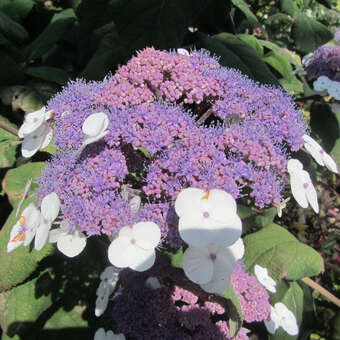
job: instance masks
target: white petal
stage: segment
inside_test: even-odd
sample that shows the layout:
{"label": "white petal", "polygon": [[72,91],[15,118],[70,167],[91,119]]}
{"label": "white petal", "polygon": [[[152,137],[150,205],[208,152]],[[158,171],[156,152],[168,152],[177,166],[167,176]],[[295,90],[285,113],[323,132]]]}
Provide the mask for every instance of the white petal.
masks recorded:
{"label": "white petal", "polygon": [[276,331],[279,327],[278,323],[277,325],[273,320],[264,320],[264,323],[267,329],[270,334],[275,334]]}
{"label": "white petal", "polygon": [[229,221],[230,217],[235,215],[237,211],[236,201],[230,194],[222,190],[214,189],[209,190],[209,196],[206,201],[211,205],[211,217],[219,221],[224,222]]}
{"label": "white petal", "polygon": [[49,243],[53,243],[57,242],[60,237],[65,235],[68,233],[64,231],[60,229],[62,228],[58,228],[53,230],[52,229],[49,233],[48,240]]}
{"label": "white petal", "polygon": [[150,250],[146,250],[141,248],[136,245],[130,245],[126,250],[124,254],[124,256],[129,264],[128,266],[133,270],[141,272],[146,270],[152,267],[155,261],[155,251],[154,249]]}
{"label": "white petal", "polygon": [[258,281],[268,290],[273,293],[276,293],[276,287],[275,289],[276,283],[268,274],[268,273],[267,269],[262,267],[258,265],[255,265],[255,274],[257,278]]}
{"label": "white petal", "polygon": [[309,203],[315,212],[318,213],[319,211],[318,201],[317,197],[317,193],[312,183],[308,172],[304,171],[303,170],[304,180],[304,186],[305,194]]}
{"label": "white petal", "polygon": [[133,236],[136,242],[136,245],[146,250],[151,250],[155,248],[158,244],[160,240],[161,236],[161,232],[160,229],[157,224],[156,224],[152,222],[140,222],[135,224],[132,228],[134,233],[134,235]]}
{"label": "white petal", "polygon": [[108,131],[103,131],[103,132],[97,135],[92,137],[87,137],[87,135],[84,139],[82,148],[79,150],[83,151],[81,150],[87,145],[97,141],[103,138],[109,131],[107,130]]}
{"label": "white petal", "polygon": [[82,252],[86,245],[87,240],[85,236],[81,233],[77,231],[73,232],[74,233],[64,235],[58,238],[57,245],[58,250],[68,257],[74,257],[78,255]]}
{"label": "white petal", "polygon": [[156,278],[158,277],[149,277],[145,282],[145,286],[151,289],[155,290],[161,288],[161,285],[158,279]]}
{"label": "white petal", "polygon": [[304,176],[302,172],[302,171],[299,172],[291,173],[290,178],[290,183],[293,196],[297,202],[302,208],[306,208],[308,207],[308,203],[305,191],[303,184],[304,184]]}
{"label": "white petal", "polygon": [[44,134],[45,130],[45,126],[42,126],[30,134],[29,135],[25,135],[22,145],[21,149],[22,155],[23,157],[28,158],[32,156],[40,149],[42,144],[45,139],[45,135]]}
{"label": "white petal", "polygon": [[51,227],[51,223],[49,222],[45,223],[42,217],[41,220],[41,221],[39,226],[36,231],[34,248],[39,251],[40,250],[41,250],[47,241],[48,239],[49,231]]}
{"label": "white petal", "polygon": [[54,114],[56,111],[52,109],[53,110],[46,111],[44,115],[45,121],[46,121],[52,118]]}
{"label": "white petal", "polygon": [[282,303],[280,302],[274,305],[276,317],[277,315],[280,319],[280,326],[290,335],[297,335],[298,333],[298,327],[295,315]]}
{"label": "white petal", "polygon": [[339,173],[338,170],[337,165],[333,158],[328,154],[325,151],[322,156],[324,164],[329,170],[333,172],[338,174]]}
{"label": "white petal", "polygon": [[104,271],[101,273],[100,278],[102,280],[114,281],[118,281],[119,276],[119,272],[116,268],[112,266],[107,266]]}
{"label": "white petal", "polygon": [[105,311],[107,307],[109,298],[109,295],[105,295],[103,296],[98,296],[96,300],[95,313],[96,316],[98,317],[102,315]]}
{"label": "white petal", "polygon": [[[26,217],[26,226],[25,224],[26,230],[26,237],[24,242],[24,246],[28,246],[31,242],[33,239],[40,224],[41,219],[41,215],[39,210],[32,204],[32,207],[31,204],[21,213]],[[28,208],[30,208],[27,212],[26,214],[25,210]]]}
{"label": "white petal", "polygon": [[8,253],[14,250],[24,243],[25,235],[19,232],[23,229],[18,220],[18,222],[12,227],[11,233],[10,231],[10,236],[9,240],[7,244],[7,253]]}
{"label": "white petal", "polygon": [[[129,266],[129,264],[128,260],[124,255],[126,250],[129,245],[129,241],[125,238],[124,238],[119,237],[114,240],[111,243],[108,249],[108,258],[112,265],[113,265],[119,268],[124,268]],[[121,232],[124,228],[120,231]]]}
{"label": "white petal", "polygon": [[106,281],[101,281],[96,291],[96,295],[102,297],[105,295],[106,295],[110,296],[114,290],[114,287]]}
{"label": "white petal", "polygon": [[233,254],[234,258],[238,260],[242,258],[244,255],[245,251],[245,247],[242,239],[240,237],[235,243],[228,247],[229,251]]}
{"label": "white petal", "polygon": [[186,188],[181,191],[178,195],[175,202],[175,210],[178,216],[180,217],[184,215],[184,214],[188,214],[195,213],[199,208],[200,204],[200,200],[205,193],[205,191],[197,188]]}
{"label": "white petal", "polygon": [[105,340],[105,330],[103,328],[99,328],[96,332],[94,338],[94,340]]}
{"label": "white petal", "polygon": [[120,334],[115,335],[115,338],[112,340],[126,340],[126,338],[124,334],[120,333]]}
{"label": "white petal", "polygon": [[298,172],[302,170],[303,170],[303,166],[301,162],[299,160],[295,159],[290,159],[287,163],[287,169],[289,173]]}
{"label": "white petal", "polygon": [[90,137],[94,137],[99,135],[105,131],[109,123],[109,120],[106,114],[102,112],[92,114],[88,117],[87,117],[83,124],[82,129],[83,133],[88,136]]}
{"label": "white petal", "polygon": [[330,83],[330,79],[326,76],[320,76],[315,82],[314,80],[313,87],[314,85],[314,90],[319,91],[327,90],[328,87]]}
{"label": "white petal", "polygon": [[45,107],[42,107],[40,110],[30,113],[27,114],[23,123],[18,132],[18,136],[23,139],[25,136],[30,134],[35,131],[42,125],[45,120]]}
{"label": "white petal", "polygon": [[328,91],[331,96],[335,98],[333,99],[340,100],[340,82],[336,81],[332,81],[330,86],[328,87]]}
{"label": "white petal", "polygon": [[141,200],[140,196],[134,196],[129,202],[130,207],[132,212],[135,214],[139,211],[141,204]]}
{"label": "white petal", "polygon": [[41,205],[41,212],[44,218],[50,222],[54,221],[57,217],[59,213],[60,207],[60,200],[58,196],[55,192],[53,192],[43,198]]}
{"label": "white petal", "polygon": [[47,126],[45,126],[45,129],[43,137],[41,147],[40,145],[40,149],[43,149],[47,147],[50,143],[52,139],[53,135],[53,131],[51,127]]}
{"label": "white petal", "polygon": [[224,292],[229,284],[231,275],[236,264],[236,260],[228,250],[228,248],[220,249],[217,254],[216,260],[214,262],[214,270],[213,275],[211,281],[205,284],[201,284],[202,289],[209,293],[215,293],[220,294]]}
{"label": "white petal", "polygon": [[186,56],[190,56],[190,54],[186,49],[182,48],[178,48],[177,51],[178,54],[181,54]]}
{"label": "white petal", "polygon": [[213,261],[211,260],[209,251],[208,247],[190,247],[186,249],[183,255],[183,269],[187,277],[192,281],[200,284],[204,284],[208,282],[212,279],[213,273]]}

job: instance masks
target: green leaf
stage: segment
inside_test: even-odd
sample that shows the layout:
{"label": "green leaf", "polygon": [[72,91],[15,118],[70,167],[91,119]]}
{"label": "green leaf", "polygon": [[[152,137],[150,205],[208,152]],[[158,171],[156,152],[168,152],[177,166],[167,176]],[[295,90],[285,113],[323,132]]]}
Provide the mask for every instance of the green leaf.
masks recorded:
{"label": "green leaf", "polygon": [[279,82],[271,72],[268,67],[254,49],[240,39],[231,34],[223,33],[218,34],[212,37],[199,33],[198,36],[198,43],[200,46],[209,50],[214,54],[220,57],[220,63],[224,66],[235,68],[239,70],[255,80],[265,84],[279,85]]}
{"label": "green leaf", "polygon": [[258,214],[255,218],[255,224],[261,227],[265,227],[273,222],[274,219],[277,213],[277,209],[274,207],[264,210],[262,214]]}
{"label": "green leaf", "polygon": [[246,250],[244,258],[244,262],[247,270],[252,269],[257,264],[268,269],[270,275],[278,280],[284,278],[290,280],[294,280],[317,275],[324,270],[322,256],[312,248],[300,242],[290,233],[285,229],[275,224],[271,224],[261,230],[252,234],[248,235],[244,238],[245,246]]}
{"label": "green leaf", "polygon": [[290,93],[295,95],[303,93],[304,91],[303,83],[302,82],[298,80],[296,76],[295,76],[288,80],[283,78],[279,80],[280,83],[285,90]]}
{"label": "green leaf", "polygon": [[280,73],[285,79],[290,80],[292,76],[291,74],[292,72],[292,68],[288,60],[283,56],[277,53],[278,52],[270,51],[263,59],[263,60]]}
{"label": "green leaf", "polygon": [[181,247],[175,252],[168,251],[164,253],[170,258],[171,265],[173,266],[173,267],[182,269],[183,268],[182,264],[183,252],[183,247]]}
{"label": "green leaf", "polygon": [[[37,267],[39,262],[45,257],[53,252],[54,248],[53,244],[46,244],[41,251],[34,250],[30,251],[30,247],[21,246],[8,254],[6,250],[9,239],[9,236],[13,226],[18,220],[20,215],[15,216],[15,210],[13,210],[0,232],[0,292],[10,289],[12,287],[17,285],[25,280]],[[24,203],[21,211],[30,203],[34,199],[27,199]]]}
{"label": "green leaf", "polygon": [[26,17],[31,10],[34,4],[34,0],[1,0],[0,5],[0,10],[7,14],[11,18],[16,21],[20,21]]}
{"label": "green leaf", "polygon": [[26,86],[13,86],[12,101],[11,103],[13,111],[21,110],[27,113],[35,111],[39,109],[43,106],[44,101],[41,95],[33,88]]}
{"label": "green leaf", "polygon": [[62,85],[66,83],[69,79],[70,78],[67,72],[62,69],[48,66],[39,66],[37,67],[29,67],[23,70],[24,73],[31,76],[48,81],[57,83],[58,84]]}
{"label": "green leaf", "polygon": [[261,26],[257,18],[253,13],[246,2],[242,0],[232,0],[233,5],[235,6],[242,11],[245,16],[252,27],[256,27]]}
{"label": "green leaf", "polygon": [[317,135],[321,139],[321,143],[324,148],[328,152],[334,148],[336,142],[340,136],[340,120],[338,120],[336,115],[332,112],[329,105],[325,103],[321,103],[313,102],[311,106],[310,113],[311,118],[310,123],[311,128],[313,133]]}
{"label": "green leaf", "polygon": [[32,183],[29,191],[28,192],[28,196],[34,193],[38,185],[34,183],[40,176],[45,166],[45,162],[30,162],[25,164],[14,169],[8,170],[2,182],[2,187],[8,196],[9,201],[14,208],[20,200],[20,196],[24,191],[26,184],[29,179],[32,179]]}
{"label": "green leaf", "polygon": [[[277,302],[282,302],[295,316],[297,320],[298,326],[300,326],[302,320],[303,304],[303,292],[301,288],[297,282],[290,282],[288,287],[284,290],[283,295],[280,291],[271,298],[271,304],[273,305]],[[280,327],[275,333],[274,335],[270,335],[269,338],[271,340],[290,340],[297,339],[299,335],[295,336],[291,336]]]}
{"label": "green leaf", "polygon": [[335,340],[340,340],[340,310],[338,310],[332,321],[332,339]]}
{"label": "green leaf", "polygon": [[[0,129],[0,168],[10,167],[15,163],[16,157],[16,150],[18,145],[17,141],[20,139],[17,136],[1,128]],[[0,116],[0,122],[4,123],[10,127],[17,129],[17,127],[13,124],[9,122],[9,120],[4,117]]]}
{"label": "green leaf", "polygon": [[28,33],[24,27],[18,23],[14,21],[6,14],[0,10],[0,29],[3,34],[8,38],[14,41],[23,42],[28,41],[29,37]]}
{"label": "green leaf", "polygon": [[[4,53],[0,52],[0,85],[4,85],[6,86],[14,84],[17,84],[25,81],[25,77],[19,66],[17,64],[11,57]],[[0,20],[1,22],[1,17]]]}
{"label": "green leaf", "polygon": [[184,1],[180,0],[163,1],[155,0],[131,0],[129,1],[119,0],[114,3],[114,14],[113,19],[117,27],[118,32],[125,49],[131,53],[148,46],[153,46],[158,49],[172,49],[180,47],[187,32],[188,28],[201,13],[209,6],[210,0],[188,0]]}
{"label": "green leaf", "polygon": [[229,319],[229,327],[230,337],[234,337],[239,331],[242,325],[243,321],[242,309],[238,298],[235,292],[231,283],[230,282],[226,290],[221,294],[220,295],[226,299],[227,299],[228,305],[227,307]]}
{"label": "green leaf", "polygon": [[259,42],[257,38],[255,36],[247,34],[240,34],[236,36],[238,37],[243,41],[255,49],[259,55],[259,56],[263,57],[264,53],[264,50],[262,46]]}
{"label": "green leaf", "polygon": [[332,39],[334,34],[330,31],[327,27],[303,13],[298,13],[298,14],[292,28],[292,35],[298,50],[304,53],[308,53],[314,51],[320,46],[326,43]]}
{"label": "green leaf", "polygon": [[33,323],[37,320],[40,315],[52,305],[52,300],[51,295],[42,295],[37,298],[37,289],[42,286],[51,284],[52,279],[46,271],[34,279],[0,294],[0,323],[1,327],[8,335],[12,336],[15,334],[23,335]]}
{"label": "green leaf", "polygon": [[282,11],[292,16],[294,16],[299,13],[299,9],[296,4],[295,0],[280,0],[280,6]]}
{"label": "green leaf", "polygon": [[38,37],[25,48],[25,55],[28,60],[33,60],[38,58],[42,56],[50,50],[55,44],[61,40],[66,33],[70,30],[73,25],[75,20],[74,15],[74,11],[71,9],[65,10],[60,13],[56,14],[52,19],[51,23],[44,29]]}

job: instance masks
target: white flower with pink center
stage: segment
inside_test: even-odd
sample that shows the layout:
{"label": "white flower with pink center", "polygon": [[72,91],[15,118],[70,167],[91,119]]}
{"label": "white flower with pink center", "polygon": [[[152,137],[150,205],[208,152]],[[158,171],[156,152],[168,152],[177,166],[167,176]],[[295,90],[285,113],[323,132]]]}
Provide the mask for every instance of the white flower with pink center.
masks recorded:
{"label": "white flower with pink center", "polygon": [[179,223],[178,228],[182,239],[191,246],[199,247],[214,244],[221,247],[229,246],[236,242],[240,237],[242,232],[242,224],[241,220],[237,214],[237,209],[236,202],[230,194],[222,190],[214,189],[206,191],[196,188],[188,188],[181,191],[177,197],[175,204],[175,208],[176,212],[179,217]]}
{"label": "white flower with pink center", "polygon": [[115,266],[119,268],[123,268],[128,267],[137,271],[144,271],[152,267],[155,261],[155,249],[159,242],[161,237],[161,233],[158,225],[152,222],[138,222],[131,227],[125,227],[120,230],[117,238],[113,240],[108,249],[108,257],[110,262]]}

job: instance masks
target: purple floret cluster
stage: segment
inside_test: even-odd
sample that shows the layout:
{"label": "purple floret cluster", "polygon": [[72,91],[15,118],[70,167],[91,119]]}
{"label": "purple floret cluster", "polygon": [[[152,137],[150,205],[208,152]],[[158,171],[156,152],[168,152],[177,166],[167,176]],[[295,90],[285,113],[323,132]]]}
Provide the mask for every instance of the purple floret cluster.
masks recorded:
{"label": "purple floret cluster", "polygon": [[[229,327],[224,317],[228,311],[226,300],[220,297],[208,294],[186,278],[182,271],[172,267],[164,259],[159,259],[153,268],[144,273],[137,273],[127,269],[120,272],[121,285],[115,294],[113,300],[112,316],[115,322],[117,331],[123,333],[128,339],[181,339],[185,340],[190,339],[201,340],[212,339],[223,340],[230,339]],[[253,316],[262,313],[265,304],[270,311],[269,300],[262,293],[263,288],[258,292],[259,287],[255,277],[250,276],[244,272],[241,266],[233,273],[234,282],[238,282],[238,276],[242,280],[245,275],[255,284],[252,288],[248,286],[248,294],[254,295],[259,293],[264,299],[261,306],[254,304],[254,299],[244,300],[242,307],[246,310],[253,309]],[[149,277],[157,278],[161,287],[154,289],[144,284]],[[241,328],[239,333],[232,339],[241,340],[249,339],[245,329]],[[239,285],[235,285],[234,289],[237,294],[245,292],[238,292]],[[258,317],[256,321],[263,321]]]}
{"label": "purple floret cluster", "polygon": [[[259,209],[279,203],[286,178],[286,167],[289,151],[298,151],[303,145],[302,136],[307,132],[301,113],[297,111],[291,98],[280,89],[259,85],[237,71],[220,66],[217,59],[210,56],[207,51],[193,51],[189,56],[146,48],[113,75],[100,82],[87,83],[81,80],[71,82],[48,103],[48,109],[55,109],[54,137],[57,154],[53,156],[39,182],[39,199],[55,191],[62,202],[61,208],[62,218],[69,219],[71,228],[77,228],[89,235],[102,234],[114,235],[123,227],[141,220],[151,220],[160,226],[163,238],[172,247],[177,248],[181,244],[177,229],[177,220],[173,216],[173,202],[184,187],[195,187],[207,190],[215,188],[225,190],[235,198],[249,197]],[[98,142],[88,145],[79,156],[77,152],[83,141],[82,125],[85,119],[94,112],[104,112],[109,119],[108,134]],[[135,213],[122,193],[123,186],[138,191],[142,201],[141,209]]]}
{"label": "purple floret cluster", "polygon": [[309,78],[317,78],[321,76],[327,76],[331,80],[340,82],[340,46],[322,46],[316,50],[313,54],[312,60],[308,64],[306,67],[306,71]]}

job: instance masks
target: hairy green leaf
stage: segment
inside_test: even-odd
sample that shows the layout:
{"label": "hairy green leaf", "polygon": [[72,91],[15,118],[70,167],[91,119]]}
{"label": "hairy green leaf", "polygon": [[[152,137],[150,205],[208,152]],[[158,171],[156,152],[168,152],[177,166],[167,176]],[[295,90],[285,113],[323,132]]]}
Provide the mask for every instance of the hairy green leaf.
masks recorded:
{"label": "hairy green leaf", "polygon": [[23,70],[26,74],[46,81],[53,82],[54,82],[61,85],[66,84],[70,77],[68,73],[62,69],[48,66],[37,66],[35,67],[29,67]]}
{"label": "hairy green leaf", "polygon": [[269,269],[270,275],[277,279],[285,278],[289,280],[297,280],[303,278],[317,275],[324,270],[323,260],[319,253],[312,248],[300,242],[289,232],[284,228],[274,223],[267,226],[259,231],[249,235],[244,238],[245,246],[246,250],[244,258],[244,262],[248,270],[253,268],[257,264]]}
{"label": "hairy green leaf", "polygon": [[0,10],[0,29],[3,34],[10,39],[14,41],[23,42],[28,41],[29,37],[28,33],[24,27],[10,18],[7,14]]}
{"label": "hairy green leaf", "polygon": [[288,60],[283,56],[276,52],[272,51],[271,50],[263,59],[263,60],[280,73],[285,79],[290,80],[292,76],[291,74],[292,72],[292,68]]}
{"label": "hairy green leaf", "polygon": [[241,34],[237,35],[240,39],[255,49],[259,55],[259,56],[263,57],[264,53],[264,50],[262,46],[259,42],[257,38],[255,36],[247,34]]}
{"label": "hairy green leaf", "polygon": [[26,17],[31,10],[34,5],[34,1],[32,0],[1,0],[0,3],[0,10],[7,14],[11,18],[16,21],[20,21]]}
{"label": "hairy green leaf", "polygon": [[233,5],[237,7],[238,9],[242,11],[245,16],[252,27],[256,27],[261,26],[257,18],[253,13],[249,7],[249,6],[246,1],[240,0],[232,0]]}

